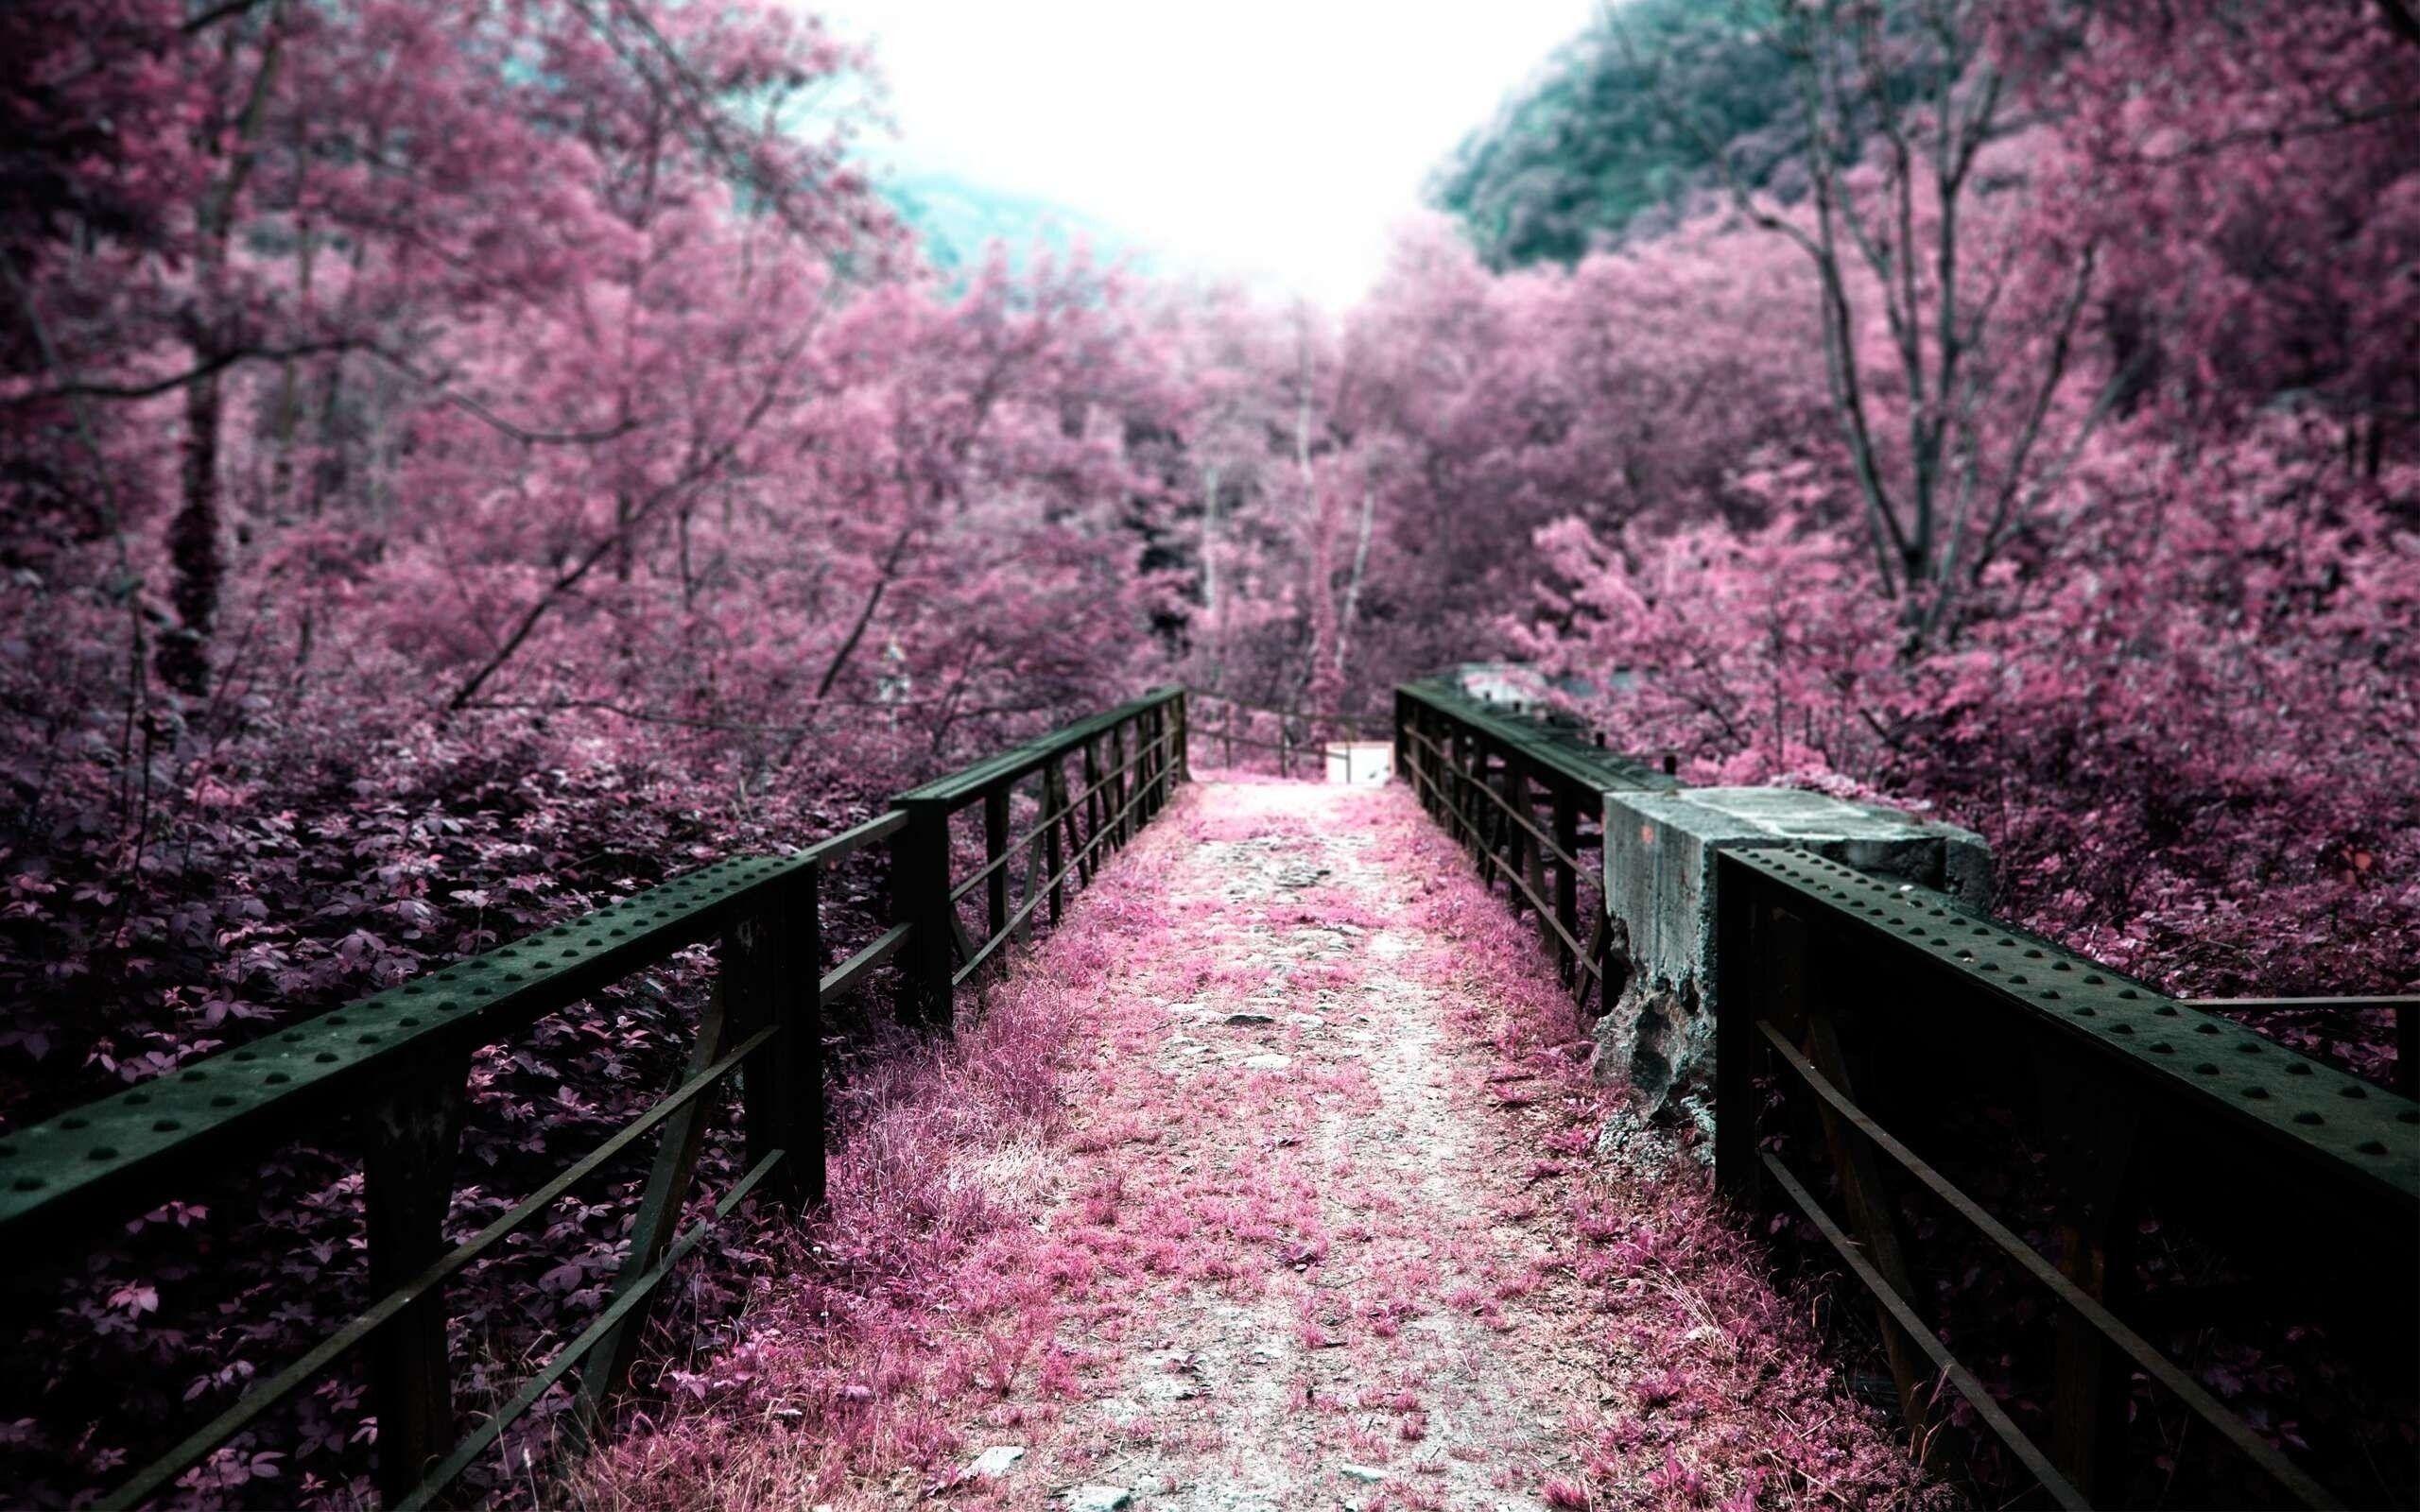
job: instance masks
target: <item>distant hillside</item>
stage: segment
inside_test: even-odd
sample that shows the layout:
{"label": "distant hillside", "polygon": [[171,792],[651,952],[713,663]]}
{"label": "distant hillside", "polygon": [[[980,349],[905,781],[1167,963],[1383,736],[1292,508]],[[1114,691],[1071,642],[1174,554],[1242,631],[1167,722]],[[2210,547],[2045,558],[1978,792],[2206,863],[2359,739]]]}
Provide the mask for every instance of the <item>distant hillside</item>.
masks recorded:
{"label": "distant hillside", "polygon": [[[1617,238],[1641,215],[1670,204],[1715,178],[1707,141],[1727,146],[1745,175],[1759,180],[1787,156],[1787,144],[1765,141],[1789,115],[1789,76],[1783,59],[1741,26],[1735,6],[1703,0],[1629,0],[1613,16],[1561,49],[1490,125],[1470,136],[1430,183],[1431,203],[1462,220],[1483,257],[1498,268],[1547,260],[1570,263],[1599,242]],[[1666,99],[1685,100],[1696,130],[1676,122]]]}
{"label": "distant hillside", "polygon": [[944,270],[961,269],[977,261],[994,240],[1006,246],[1012,264],[1021,265],[1036,245],[1063,255],[1080,240],[1091,248],[1097,262],[1105,263],[1127,255],[1139,266],[1145,266],[1127,237],[1093,219],[1051,201],[1002,192],[947,173],[910,173],[891,178],[881,191],[924,245],[934,266]]}

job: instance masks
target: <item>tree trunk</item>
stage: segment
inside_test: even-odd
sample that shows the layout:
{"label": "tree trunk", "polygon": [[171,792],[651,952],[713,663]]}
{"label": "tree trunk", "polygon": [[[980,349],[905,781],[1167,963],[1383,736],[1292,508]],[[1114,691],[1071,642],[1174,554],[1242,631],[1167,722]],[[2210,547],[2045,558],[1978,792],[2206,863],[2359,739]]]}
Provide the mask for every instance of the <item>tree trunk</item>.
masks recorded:
{"label": "tree trunk", "polygon": [[220,541],[218,459],[222,402],[219,381],[215,373],[191,383],[186,391],[186,426],[182,461],[182,502],[167,531],[167,542],[172,571],[171,600],[178,622],[157,641],[154,665],[165,685],[194,697],[206,695],[209,679],[209,647],[226,566]]}
{"label": "tree trunk", "polygon": [[[211,641],[226,566],[221,545],[219,459],[223,402],[220,373],[214,368],[188,385],[181,474],[182,500],[166,534],[173,577],[170,594],[178,624],[159,640],[154,663],[164,683],[181,693],[198,697],[208,692]],[[264,25],[260,60],[236,123],[235,138],[223,177],[211,186],[198,211],[197,288],[200,291],[202,334],[193,344],[199,366],[206,366],[223,351],[226,338],[213,303],[225,295],[220,286],[240,195],[253,164],[255,146],[279,66],[285,8],[281,0],[270,7]]]}

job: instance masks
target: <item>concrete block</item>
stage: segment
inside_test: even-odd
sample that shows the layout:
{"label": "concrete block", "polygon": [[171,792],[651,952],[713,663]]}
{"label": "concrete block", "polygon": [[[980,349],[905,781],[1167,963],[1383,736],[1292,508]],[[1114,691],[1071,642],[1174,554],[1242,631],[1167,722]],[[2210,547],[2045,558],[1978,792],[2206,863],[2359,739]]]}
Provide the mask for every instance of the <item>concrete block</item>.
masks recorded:
{"label": "concrete block", "polygon": [[1719,964],[1715,958],[1716,856],[1723,850],[1788,846],[1805,849],[1863,870],[1939,888],[1980,909],[1989,902],[1992,876],[1989,848],[1979,834],[1885,806],[1853,802],[1805,790],[1775,788],[1699,788],[1671,793],[1607,793],[1603,811],[1605,893],[1616,950],[1608,978],[1620,984],[1611,1009],[1596,1027],[1599,1074],[1630,1084],[1650,1117],[1690,1119],[1711,1132],[1715,1007],[1720,992]]}

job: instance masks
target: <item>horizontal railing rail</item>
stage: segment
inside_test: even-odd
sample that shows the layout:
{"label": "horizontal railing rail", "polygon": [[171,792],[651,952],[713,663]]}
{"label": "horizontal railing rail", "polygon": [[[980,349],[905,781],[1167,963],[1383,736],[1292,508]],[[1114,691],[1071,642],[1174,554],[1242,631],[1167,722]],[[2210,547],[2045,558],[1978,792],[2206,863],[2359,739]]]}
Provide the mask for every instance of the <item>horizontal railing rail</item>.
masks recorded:
{"label": "horizontal railing rail", "polygon": [[[241,1156],[347,1123],[362,1150],[371,1302],[113,1490],[99,1505],[138,1507],[356,1349],[367,1350],[380,1494],[391,1506],[425,1506],[577,1367],[583,1406],[593,1415],[616,1391],[633,1361],[648,1301],[680,1262],[752,1193],[801,1210],[821,1202],[825,1180],[823,1013],[898,962],[900,1018],[926,1028],[952,1022],[956,994],[1046,902],[1055,922],[1071,877],[1088,885],[1102,860],[1165,806],[1185,770],[1185,696],[1168,689],[1119,706],[899,796],[891,810],[790,855],[736,856],[0,1138],[0,1243],[26,1254],[30,1234],[141,1207]],[[469,1239],[448,1245],[444,1231],[473,1055],[692,946],[717,944],[718,973],[676,1086]],[[621,1275],[600,1314],[467,1436],[457,1434],[444,1286],[648,1136],[656,1141]],[[871,942],[824,971],[820,879],[843,859],[875,845],[888,850],[892,919]],[[682,1229],[717,1091],[737,1081],[746,1166],[703,1221]],[[1042,819],[1015,839],[1030,855],[1020,904],[1011,912],[1008,814],[1018,783],[1043,782]],[[972,879],[952,885],[952,816],[979,804],[986,816],[987,862]],[[987,889],[990,927],[979,944],[968,938],[955,907],[978,884]],[[1080,756],[1087,783],[1071,796],[1062,765]]]}

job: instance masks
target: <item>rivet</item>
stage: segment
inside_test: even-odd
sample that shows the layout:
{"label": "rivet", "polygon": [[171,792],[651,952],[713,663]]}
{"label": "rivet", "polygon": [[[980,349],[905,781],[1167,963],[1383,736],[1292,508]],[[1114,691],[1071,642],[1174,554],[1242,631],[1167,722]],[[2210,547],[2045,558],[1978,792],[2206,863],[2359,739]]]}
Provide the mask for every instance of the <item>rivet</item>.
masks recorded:
{"label": "rivet", "polygon": [[126,1105],[138,1107],[147,1105],[152,1100],[147,1092],[136,1091],[128,1093],[122,1100]]}
{"label": "rivet", "polygon": [[89,1120],[79,1116],[70,1116],[60,1120],[60,1127],[65,1130],[79,1130],[89,1126]]}
{"label": "rivet", "polygon": [[2069,962],[2063,960],[2053,961],[2051,969],[2058,971],[2070,971],[2074,969]]}
{"label": "rivet", "polygon": [[291,1075],[286,1073],[280,1072],[271,1074],[264,1078],[265,1085],[282,1085],[291,1081]]}
{"label": "rivet", "polygon": [[39,1190],[46,1184],[45,1178],[38,1177],[27,1176],[16,1178],[12,1184],[13,1191],[29,1192]]}
{"label": "rivet", "polygon": [[334,1052],[322,1051],[314,1057],[318,1063],[333,1063],[340,1057]]}
{"label": "rivet", "polygon": [[97,1161],[104,1161],[113,1160],[119,1156],[115,1147],[104,1145],[95,1147],[89,1152],[88,1159]]}
{"label": "rivet", "polygon": [[2324,1124],[2324,1118],[2315,1111],[2305,1110],[2294,1115],[2294,1121],[2299,1124],[2309,1125],[2316,1125]]}
{"label": "rivet", "polygon": [[182,1126],[178,1120],[162,1118],[154,1121],[151,1126],[154,1132],[174,1132]]}
{"label": "rivet", "polygon": [[2153,1009],[2154,1013],[2163,1017],[2179,1017],[2180,1011],[2174,1004],[2161,1004]]}
{"label": "rivet", "polygon": [[2098,972],[2092,972],[2085,975],[2084,980],[2087,985],[2100,985],[2104,982],[2105,978]]}
{"label": "rivet", "polygon": [[2358,1084],[2348,1084],[2340,1090],[2340,1095],[2349,1099],[2361,1100],[2369,1096],[2366,1089]]}
{"label": "rivet", "polygon": [[2220,1068],[2214,1063],[2205,1061],[2196,1065],[2195,1070],[2197,1074],[2204,1075],[2215,1075],[2220,1074]]}
{"label": "rivet", "polygon": [[2361,1153],[2376,1156],[2381,1156],[2388,1153],[2387,1148],[2383,1143],[2376,1140],[2362,1142],[2357,1148]]}
{"label": "rivet", "polygon": [[2287,1074],[2291,1075],[2306,1076],[2313,1074],[2312,1067],[2308,1063],[2301,1061],[2294,1061],[2289,1063],[2285,1069]]}
{"label": "rivet", "polygon": [[2195,1032],[2204,1035],[2216,1035],[2221,1032],[2216,1024],[2205,1022],[2195,1026]]}
{"label": "rivet", "polygon": [[2270,1095],[2266,1089],[2256,1085],[2249,1087],[2245,1090],[2244,1094],[2247,1098],[2256,1100],[2266,1100]]}

